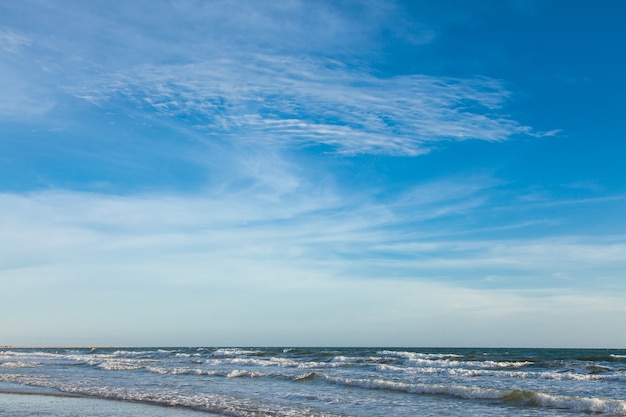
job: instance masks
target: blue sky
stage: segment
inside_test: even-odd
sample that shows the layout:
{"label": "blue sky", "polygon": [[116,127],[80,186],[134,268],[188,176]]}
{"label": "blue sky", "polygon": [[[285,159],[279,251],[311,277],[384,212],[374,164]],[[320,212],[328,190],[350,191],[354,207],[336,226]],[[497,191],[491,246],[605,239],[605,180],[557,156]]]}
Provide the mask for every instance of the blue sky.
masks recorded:
{"label": "blue sky", "polygon": [[626,147],[624,139],[626,6],[622,2],[554,1],[169,1],[28,1],[0,3],[0,315],[0,345],[294,345],[626,347],[626,221]]}

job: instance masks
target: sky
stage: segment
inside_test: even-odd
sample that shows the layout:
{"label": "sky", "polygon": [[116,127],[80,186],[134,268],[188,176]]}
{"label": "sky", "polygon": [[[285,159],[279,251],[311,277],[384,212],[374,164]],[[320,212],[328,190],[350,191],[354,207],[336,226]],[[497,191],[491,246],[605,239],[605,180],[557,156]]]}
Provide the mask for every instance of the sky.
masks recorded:
{"label": "sky", "polygon": [[233,346],[393,346],[626,347],[626,148],[624,120],[626,113],[626,3],[620,1],[286,0],[157,0],[120,1],[26,0],[0,4],[0,345]]}

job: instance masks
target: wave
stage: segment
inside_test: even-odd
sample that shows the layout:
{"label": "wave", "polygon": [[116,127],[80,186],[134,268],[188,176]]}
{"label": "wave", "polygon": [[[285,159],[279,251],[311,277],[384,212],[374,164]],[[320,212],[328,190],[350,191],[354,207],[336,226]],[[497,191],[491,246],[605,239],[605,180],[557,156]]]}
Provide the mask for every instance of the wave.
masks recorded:
{"label": "wave", "polygon": [[319,362],[313,361],[301,362],[286,358],[276,357],[262,358],[240,357],[225,357],[227,358],[212,359],[208,359],[204,362],[210,366],[222,366],[226,365],[245,366],[294,368],[305,369],[338,368],[345,367],[349,367],[358,363],[354,361],[342,360],[326,362]]}
{"label": "wave", "polygon": [[[304,361],[294,356],[262,356],[263,350],[225,348],[208,351],[205,355],[197,351],[178,349],[101,351],[97,353],[69,351],[60,355],[44,351],[18,352],[3,351],[0,355],[0,359],[6,359],[4,363],[0,362],[0,368],[22,368],[55,365],[71,366],[84,365],[108,371],[138,371],[146,369],[152,373],[224,376],[232,369],[259,368],[283,368],[288,375],[291,371],[285,369],[319,371],[319,370],[360,366],[363,370],[368,369],[412,377],[419,375],[435,375],[465,378],[485,377],[569,381],[584,381],[611,380],[626,381],[626,371],[612,368],[603,364],[593,363],[584,366],[578,365],[579,370],[567,369],[549,370],[534,369],[530,371],[522,369],[534,363],[530,361],[468,361],[461,355],[453,353],[427,353],[386,350],[377,352],[378,356],[356,356],[340,355],[335,352],[325,361]],[[208,367],[222,370],[218,372],[212,370],[201,370]]]}
{"label": "wave", "polygon": [[165,375],[191,375],[214,376],[226,376],[228,372],[213,370],[209,370],[193,368],[174,368],[152,367],[146,367],[145,369],[149,372],[156,374]]}
{"label": "wave", "polygon": [[560,409],[587,413],[616,414],[621,415],[626,414],[626,401],[622,400],[590,397],[558,395],[528,390],[507,390],[488,388],[462,386],[458,385],[453,386],[438,384],[415,384],[377,379],[356,379],[324,376],[325,380],[331,383],[346,386],[377,390],[386,390],[414,394],[441,395],[464,399],[493,400],[516,405],[533,406]]}
{"label": "wave", "polygon": [[4,351],[0,353],[0,361],[5,360],[0,365],[4,367],[25,367],[62,366],[81,366],[85,364],[85,362],[82,358],[78,360],[72,355],[65,355],[53,352],[43,351],[30,351],[26,352],[18,351]]}
{"label": "wave", "polygon": [[[96,351],[85,349],[22,349],[0,351],[0,381],[10,382],[97,397],[128,401],[150,401],[165,398],[165,403],[194,408],[202,402],[198,409],[234,416],[267,415],[258,410],[268,410],[269,415],[313,415],[298,408],[303,404],[311,404],[322,409],[329,403],[322,395],[333,396],[339,405],[332,410],[348,412],[351,405],[363,404],[363,397],[373,402],[380,401],[380,410],[392,410],[387,391],[395,392],[408,403],[434,400],[455,401],[467,400],[468,407],[498,406],[541,407],[570,410],[575,413],[579,412],[626,415],[626,406],[619,391],[626,378],[623,351],[540,350],[508,352],[452,349],[444,351],[380,348],[374,349],[252,348],[103,348]],[[231,408],[213,408],[215,398],[222,398]],[[247,409],[242,405],[246,400],[270,403],[251,405]],[[226,399],[233,388],[241,398]],[[595,398],[595,393],[603,393],[614,398]],[[294,408],[272,408],[273,402]],[[246,395],[243,387],[256,387]],[[415,395],[434,395],[443,397],[419,397]],[[181,387],[172,391],[171,386]]]}
{"label": "wave", "polygon": [[310,372],[308,373],[302,374],[295,377],[293,381],[300,382],[310,381],[314,379],[318,376],[318,374],[314,372]]}
{"label": "wave", "polygon": [[403,351],[399,351],[385,350],[378,353],[380,354],[392,356],[403,357],[410,359],[418,359],[416,358],[425,359],[432,359],[455,358],[460,358],[464,356],[462,355],[451,353],[426,353]]}
{"label": "wave", "polygon": [[439,367],[443,368],[464,366],[470,368],[519,368],[534,365],[533,361],[504,361],[482,360],[460,360],[463,356],[455,354],[433,354],[413,352],[395,351],[386,351],[379,352],[385,355],[404,359],[403,365],[425,367]]}
{"label": "wave", "polygon": [[257,372],[253,372],[245,370],[231,370],[226,376],[229,378],[235,378],[248,377],[253,378],[257,377],[266,376],[266,374]]}
{"label": "wave", "polygon": [[146,367],[147,371],[155,374],[168,375],[192,375],[231,378],[238,378],[247,377],[251,378],[270,377],[287,379],[291,379],[291,375],[276,373],[269,373],[257,372],[246,370],[237,369],[231,370],[213,370],[193,368],[172,368],[150,367]]}
{"label": "wave", "polygon": [[133,363],[125,361],[106,361],[97,365],[101,369],[109,371],[130,371],[143,369],[146,367],[137,363]]}
{"label": "wave", "polygon": [[[133,402],[168,407],[180,407],[213,414],[234,417],[257,417],[261,416],[284,417],[300,416],[305,417],[339,417],[339,415],[326,412],[322,413],[309,408],[290,406],[273,402],[233,397],[225,394],[203,393],[194,395],[175,393],[171,391],[143,392],[131,390],[119,387],[87,387],[60,383],[41,377],[20,378],[16,375],[10,376],[0,375],[0,381],[32,385],[44,388],[54,388],[57,392],[27,393],[31,395],[40,395],[64,397],[86,397],[118,401]],[[17,389],[13,391],[2,391],[14,394],[25,394],[25,392]]]}
{"label": "wave", "polygon": [[41,363],[35,362],[31,362],[13,361],[15,362],[8,361],[10,362],[6,362],[0,363],[0,367],[5,368],[22,368],[37,367],[41,366]]}
{"label": "wave", "polygon": [[250,350],[235,348],[221,348],[209,353],[209,357],[216,358],[227,358],[245,356],[262,356],[266,353],[261,350]]}
{"label": "wave", "polygon": [[561,409],[587,413],[614,414],[622,415],[626,414],[626,401],[622,400],[607,399],[592,397],[570,396],[558,395],[532,391],[520,390],[513,390],[499,398],[504,401],[515,404],[536,406]]}
{"label": "wave", "polygon": [[592,373],[597,374],[605,373],[614,371],[613,370],[613,369],[609,367],[600,365],[588,365],[584,368]]}
{"label": "wave", "polygon": [[0,352],[0,357],[30,357],[55,357],[58,355],[53,352],[43,351],[23,351],[5,350]]}
{"label": "wave", "polygon": [[[626,401],[616,399],[576,396],[560,395],[525,389],[499,389],[474,386],[403,382],[379,378],[349,378],[328,375],[317,372],[306,372],[301,374],[277,373],[262,373],[244,369],[229,369],[217,370],[177,368],[145,367],[146,372],[175,375],[182,374],[216,376],[227,378],[248,378],[267,377],[293,381],[297,383],[306,383],[320,380],[335,385],[372,390],[383,390],[408,394],[425,395],[436,395],[469,400],[489,400],[522,407],[540,407],[569,410],[577,412],[622,415],[626,415]],[[147,392],[139,388],[108,386],[87,386],[78,382],[67,382],[40,374],[34,375],[0,374],[0,381],[54,389],[67,393],[78,394],[100,398],[128,401],[144,402],[169,406],[179,406],[236,417],[248,417],[254,415],[286,416],[290,415],[309,416],[316,415],[310,410],[297,409],[275,404],[268,404],[268,400],[257,402],[251,399],[232,398],[222,394],[199,393],[192,395],[186,395],[163,388]]]}
{"label": "wave", "polygon": [[592,368],[587,368],[587,373],[580,373],[571,371],[563,372],[516,371],[487,369],[451,368],[437,367],[408,367],[383,364],[379,364],[376,368],[378,371],[390,373],[398,373],[411,376],[422,375],[438,375],[467,378],[484,377],[525,379],[534,379],[564,381],[594,381],[605,380],[626,381],[626,372],[616,372],[610,368],[602,367],[598,369]]}

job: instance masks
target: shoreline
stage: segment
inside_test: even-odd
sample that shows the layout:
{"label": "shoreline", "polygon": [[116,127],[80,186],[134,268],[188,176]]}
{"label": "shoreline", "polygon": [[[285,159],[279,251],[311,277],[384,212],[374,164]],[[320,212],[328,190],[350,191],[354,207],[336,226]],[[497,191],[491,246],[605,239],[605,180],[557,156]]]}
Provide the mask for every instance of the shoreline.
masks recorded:
{"label": "shoreline", "polygon": [[0,407],[3,417],[32,417],[44,415],[51,417],[131,417],[148,415],[152,417],[220,417],[216,414],[184,407],[175,407],[136,401],[131,401],[94,397],[78,394],[59,392],[45,392],[25,391],[0,389]]}

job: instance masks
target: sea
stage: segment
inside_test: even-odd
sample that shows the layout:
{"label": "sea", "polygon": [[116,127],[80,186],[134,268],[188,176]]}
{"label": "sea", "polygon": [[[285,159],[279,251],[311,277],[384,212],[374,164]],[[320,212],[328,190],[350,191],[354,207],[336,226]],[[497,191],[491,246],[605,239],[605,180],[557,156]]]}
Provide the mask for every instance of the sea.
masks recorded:
{"label": "sea", "polygon": [[333,416],[373,417],[378,416],[410,417],[429,416],[626,416],[626,350],[614,349],[386,348],[224,348],[202,347],[111,348],[10,348],[0,348],[0,417],[68,417],[141,416],[176,417],[228,416],[232,417]]}

